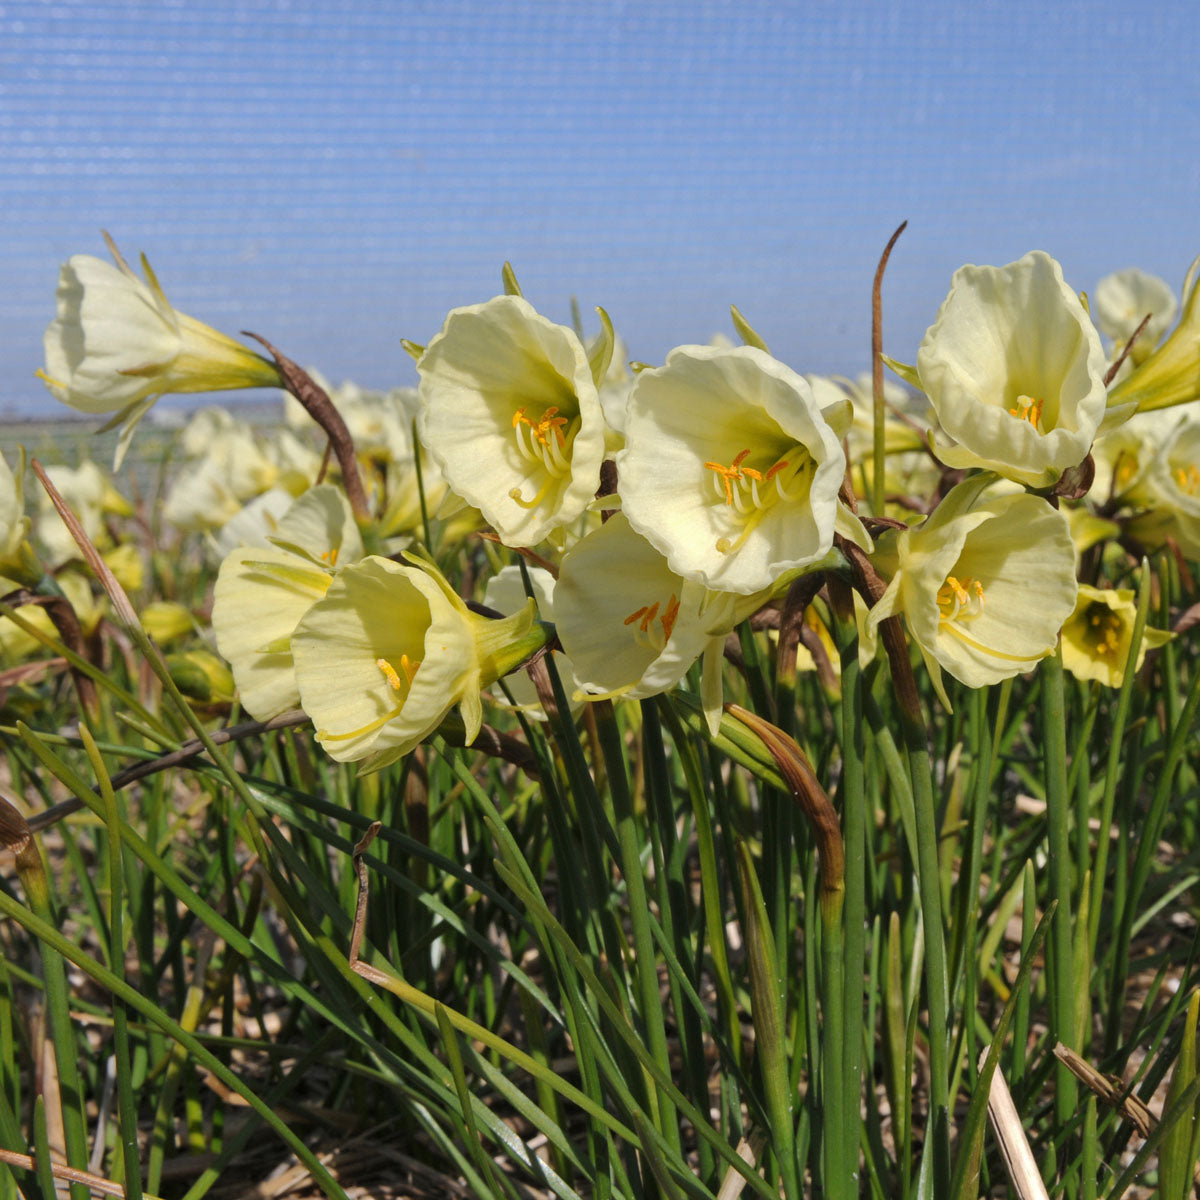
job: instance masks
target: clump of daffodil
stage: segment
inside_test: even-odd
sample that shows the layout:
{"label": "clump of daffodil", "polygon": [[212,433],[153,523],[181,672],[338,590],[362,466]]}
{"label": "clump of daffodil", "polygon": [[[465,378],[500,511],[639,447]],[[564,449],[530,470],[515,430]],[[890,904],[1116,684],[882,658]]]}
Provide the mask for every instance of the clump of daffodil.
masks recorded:
{"label": "clump of daffodil", "polygon": [[221,564],[214,590],[212,622],[219,652],[230,663],[243,708],[257,720],[266,720],[298,705],[299,699],[291,641],[292,632],[308,609],[325,595],[336,570],[363,557],[362,541],[344,494],[331,485],[321,485],[302,495],[279,521],[267,545],[244,546],[231,552]]}
{"label": "clump of daffodil", "polygon": [[661,368],[639,373],[626,412],[626,447],[617,457],[620,496],[629,524],[665,556],[672,572],[711,589],[750,595],[775,585],[783,574],[813,564],[829,552],[841,512],[837,499],[846,464],[839,438],[850,422],[850,404],[843,400],[823,415],[808,381],[756,347],[725,348],[698,346],[676,347]]}
{"label": "clump of daffodil", "polygon": [[141,417],[161,395],[281,385],[277,367],[238,342],[173,308],[143,255],[141,261],[145,280],[139,278],[109,240],[116,266],[87,255],[75,255],[61,268],[57,292],[57,316],[44,333],[45,367],[39,374],[57,400],[86,413],[116,413],[111,424],[122,426],[117,455],[118,464]]}
{"label": "clump of daffodil", "polygon": [[1184,307],[1178,324],[1168,338],[1111,390],[1108,403],[1110,407],[1136,406],[1136,412],[1143,413],[1175,406],[1200,398],[1200,283],[1197,279],[1198,258],[1193,263],[1184,286]]}
{"label": "clump of daffodil", "polygon": [[573,330],[550,322],[519,296],[507,295],[453,311],[419,358],[420,437],[456,493],[481,512],[506,545],[531,546],[578,517],[595,494],[605,450],[605,427],[592,366],[583,346]]}
{"label": "clump of daffodil", "polygon": [[[1064,667],[1081,680],[1093,680],[1106,686],[1116,688],[1122,685],[1137,613],[1134,591],[1129,589],[1102,589],[1080,584],[1076,608],[1062,629],[1062,655]],[[1134,670],[1141,668],[1147,650],[1165,644],[1173,634],[1146,626]]]}
{"label": "clump of daffodil", "polygon": [[984,496],[984,490],[995,477],[984,473],[954,487],[922,525],[881,539],[881,558],[891,558],[896,569],[883,596],[870,611],[869,624],[873,629],[886,617],[902,614],[923,657],[940,698],[948,705],[941,675],[943,669],[970,688],[988,685],[1029,670],[1054,651],[1060,630],[1074,608],[1077,594],[1074,551],[1067,519],[1041,497],[1025,493]]}
{"label": "clump of daffodil", "polygon": [[459,709],[468,744],[478,735],[482,720],[481,691],[544,646],[551,629],[535,620],[532,602],[512,616],[494,620],[473,613],[433,566],[369,556],[337,573],[324,597],[309,609],[291,636],[301,706],[313,721],[318,742],[337,761],[363,761],[370,771],[401,758],[437,729],[455,707]]}
{"label": "clump of daffodil", "polygon": [[[270,438],[259,435],[247,422],[220,408],[207,408],[196,413],[178,437],[184,461],[168,490],[163,509],[163,516],[178,529],[191,532],[220,530],[241,513],[245,504],[269,492],[293,498],[303,492],[317,476],[321,458],[288,430],[276,430]],[[271,512],[278,507],[277,499],[266,503]]]}
{"label": "clump of daffodil", "polygon": [[1106,410],[1105,357],[1100,338],[1077,294],[1064,281],[1059,263],[1037,250],[1004,267],[965,265],[954,274],[949,293],[918,351],[917,375],[938,419],[931,441],[939,459],[951,467],[982,467],[1032,487],[1047,487],[1086,457]]}
{"label": "clump of daffodil", "polygon": [[1162,279],[1134,267],[1109,274],[1099,281],[1092,298],[1092,312],[1101,331],[1113,341],[1112,356],[1117,357],[1146,317],[1151,318],[1131,348],[1128,358],[1131,367],[1141,363],[1154,351],[1177,312],[1178,305],[1170,286]]}
{"label": "clump of daffodil", "polygon": [[665,557],[632,527],[625,513],[618,513],[575,545],[563,558],[555,591],[556,628],[582,695],[596,699],[620,696],[638,700],[673,688],[699,656],[705,655],[702,701],[711,727],[715,729],[721,714],[721,666],[725,635],[766,601],[768,592],[748,596],[715,592],[682,577],[670,567]]}

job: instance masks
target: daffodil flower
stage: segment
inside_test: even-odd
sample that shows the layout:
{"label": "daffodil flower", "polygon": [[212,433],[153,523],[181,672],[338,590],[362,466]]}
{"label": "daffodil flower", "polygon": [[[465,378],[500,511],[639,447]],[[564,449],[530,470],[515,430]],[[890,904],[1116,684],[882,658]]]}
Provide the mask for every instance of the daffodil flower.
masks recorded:
{"label": "daffodil flower", "polygon": [[1144,510],[1127,523],[1128,532],[1149,549],[1157,549],[1170,536],[1188,559],[1200,558],[1200,419],[1186,419],[1177,423],[1154,453],[1146,456],[1145,464],[1122,496],[1124,503]]}
{"label": "daffodil flower", "polygon": [[371,556],[339,572],[324,597],[310,608],[291,637],[301,706],[314,722],[317,740],[336,761],[365,761],[365,769],[373,770],[399,759],[432,733],[456,706],[460,710],[468,744],[478,735],[482,718],[480,691],[544,645],[550,629],[534,621],[532,603],[513,616],[495,620],[474,615],[435,569]]}
{"label": "daffodil flower", "polygon": [[1077,594],[1074,552],[1067,519],[1041,497],[1025,493],[982,496],[993,476],[982,474],[954,487],[923,525],[901,532],[882,549],[894,556],[895,572],[883,596],[870,611],[869,626],[874,629],[886,617],[902,614],[926,664],[940,698],[949,707],[941,675],[943,669],[970,687],[986,686],[1028,670],[1054,651],[1060,630],[1074,608]]}
{"label": "daffodil flower", "polygon": [[[664,555],[672,571],[707,588],[750,595],[775,585],[784,573],[813,564],[829,552],[839,515],[837,496],[844,475],[845,457],[836,432],[817,405],[808,381],[759,349],[685,346],[673,349],[662,368],[641,371],[633,387],[626,415],[626,447],[617,457],[619,491],[630,525]],[[834,407],[841,426],[849,425],[850,405],[845,401]]]}
{"label": "daffodil flower", "polygon": [[964,266],[955,273],[949,294],[920,345],[917,361],[918,378],[936,413],[938,426],[931,437],[936,454],[948,466],[963,468],[982,467],[1032,487],[1047,487],[1086,457],[1106,410],[1105,357],[1100,338],[1078,296],[1064,281],[1059,263],[1037,250],[1004,267]]}
{"label": "daffodil flower", "polygon": [[57,315],[44,336],[45,369],[38,373],[57,400],[86,413],[116,413],[111,425],[122,425],[114,470],[119,465],[136,425],[158,397],[168,392],[187,393],[281,385],[277,367],[236,341],[172,307],[144,256],[141,261],[145,280],[139,278],[109,240],[116,266],[87,255],[75,255],[61,268],[57,292]]}
{"label": "daffodil flower", "polygon": [[564,650],[572,664],[581,694],[596,699],[620,696],[636,700],[664,692],[675,686],[701,654],[706,656],[702,699],[711,728],[719,722],[721,707],[721,659],[726,634],[765,603],[769,592],[748,596],[714,592],[679,576],[652,544],[633,529],[625,513],[618,513],[575,545],[563,558],[555,591],[555,624]]}
{"label": "daffodil flower", "polygon": [[1175,406],[1200,398],[1200,262],[1200,258],[1193,262],[1184,286],[1184,306],[1179,322],[1168,338],[1132,372],[1111,389],[1108,402],[1113,409],[1134,405],[1139,414]]}
{"label": "daffodil flower", "polygon": [[[1121,687],[1137,614],[1134,590],[1127,589],[1101,589],[1081,584],[1075,609],[1062,629],[1062,653],[1064,667],[1080,680],[1092,680],[1112,688]],[[1140,670],[1148,649],[1163,645],[1172,638],[1172,633],[1145,627],[1134,671]]]}
{"label": "daffodil flower", "polygon": [[344,494],[331,485],[319,485],[297,500],[278,522],[269,545],[244,546],[231,552],[221,564],[214,590],[212,622],[219,651],[230,664],[243,707],[257,720],[266,720],[299,704],[291,636],[301,618],[327,591],[336,570],[363,557],[362,542]]}
{"label": "daffodil flower", "polygon": [[486,518],[506,545],[530,547],[579,516],[596,493],[605,448],[605,424],[587,353],[573,331],[543,318],[520,296],[508,295],[452,311],[419,360],[420,439],[441,467],[451,487]]}
{"label": "daffodil flower", "polygon": [[1099,281],[1092,297],[1092,309],[1101,332],[1113,340],[1113,356],[1118,355],[1146,317],[1151,318],[1130,351],[1130,362],[1135,365],[1145,360],[1155,349],[1178,310],[1178,304],[1170,287],[1163,279],[1134,268],[1128,268],[1106,276]]}

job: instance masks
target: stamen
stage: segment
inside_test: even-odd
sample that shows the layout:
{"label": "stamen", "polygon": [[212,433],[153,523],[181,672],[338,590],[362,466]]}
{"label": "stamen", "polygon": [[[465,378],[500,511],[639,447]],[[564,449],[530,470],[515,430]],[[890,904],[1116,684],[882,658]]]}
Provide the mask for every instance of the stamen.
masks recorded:
{"label": "stamen", "polygon": [[1015,406],[1007,410],[1012,415],[1023,421],[1028,421],[1035,430],[1042,432],[1040,428],[1044,403],[1041,399],[1022,394],[1018,398]]}
{"label": "stamen", "polygon": [[520,430],[522,425],[528,426],[529,434],[543,447],[550,445],[552,434],[560,449],[565,448],[565,436],[562,428],[569,424],[567,417],[557,416],[558,406],[551,406],[544,410],[537,422],[526,416],[526,408],[522,407],[515,412],[513,418],[513,428]]}
{"label": "stamen", "polygon": [[746,448],[737,454],[728,468],[714,461],[708,461],[703,464],[705,468],[715,471],[719,480],[723,484],[726,504],[733,506],[733,482],[746,478],[759,481],[763,479],[762,474],[754,468],[742,467],[742,463],[751,452],[750,448]]}
{"label": "stamen", "polygon": [[339,547],[334,547],[321,553],[319,557],[323,561],[328,562],[331,567],[336,567],[339,551]]}
{"label": "stamen", "polygon": [[649,633],[649,627],[657,614],[660,604],[656,602],[645,610],[644,614],[639,624],[639,628],[645,633]]}
{"label": "stamen", "polygon": [[46,373],[44,369],[39,368],[35,370],[34,375],[39,378],[52,387],[64,390],[68,390],[68,386],[55,379]]}
{"label": "stamen", "polygon": [[962,581],[952,575],[947,577],[936,598],[940,613],[940,620],[944,622],[952,622],[961,617],[968,618],[977,616],[985,604],[985,593],[981,582],[970,577]]}
{"label": "stamen", "polygon": [[1087,620],[1096,653],[1103,657],[1115,656],[1120,649],[1122,624],[1119,617],[1105,604],[1095,603],[1089,607]]}
{"label": "stamen", "polygon": [[1180,466],[1175,468],[1172,473],[1176,482],[1181,490],[1191,495],[1200,494],[1200,467],[1195,464],[1190,464],[1186,467]]}
{"label": "stamen", "polygon": [[[508,496],[523,507],[531,510],[541,503],[556,481],[570,475],[571,468],[571,447],[582,422],[581,416],[572,420],[560,414],[557,406],[550,406],[536,419],[529,417],[525,407],[517,408],[512,417],[515,442],[520,455],[535,468],[545,472],[546,478],[531,501],[523,499],[520,488],[511,489]],[[538,478],[536,470],[530,474],[530,483],[535,484]]]}
{"label": "stamen", "polygon": [[[636,625],[638,632],[645,637],[637,637],[639,643],[648,644],[656,653],[660,653],[670,638],[678,615],[680,604],[673,592],[664,609],[658,600],[649,605],[643,605],[623,619],[624,626]],[[656,618],[661,626],[661,636],[654,626]]]}

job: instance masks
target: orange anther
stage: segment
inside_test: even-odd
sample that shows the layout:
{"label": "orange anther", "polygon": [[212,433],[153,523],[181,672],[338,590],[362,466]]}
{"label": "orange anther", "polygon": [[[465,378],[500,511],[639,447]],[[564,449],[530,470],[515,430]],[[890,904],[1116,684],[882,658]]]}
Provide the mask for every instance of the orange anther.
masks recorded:
{"label": "orange anther", "polygon": [[547,445],[551,434],[556,438],[559,448],[565,448],[566,443],[563,428],[569,424],[567,418],[558,416],[558,406],[551,406],[544,411],[539,419],[535,421],[525,415],[526,410],[523,406],[515,412],[513,418],[513,429],[517,428],[523,423],[529,426],[531,435],[542,445]]}
{"label": "orange anther", "polygon": [[670,639],[675,622],[679,612],[680,604],[673,592],[666,608],[662,615],[661,621],[666,639]]}

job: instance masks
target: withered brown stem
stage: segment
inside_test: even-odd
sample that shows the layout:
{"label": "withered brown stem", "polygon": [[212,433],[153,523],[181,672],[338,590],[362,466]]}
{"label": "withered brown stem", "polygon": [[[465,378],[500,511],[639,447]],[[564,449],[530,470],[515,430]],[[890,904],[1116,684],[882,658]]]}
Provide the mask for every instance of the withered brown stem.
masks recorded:
{"label": "withered brown stem", "polygon": [[825,577],[823,572],[813,572],[802,576],[792,582],[785,597],[779,616],[778,628],[779,632],[776,662],[776,677],[789,687],[794,683],[796,671],[796,650],[802,638],[804,614],[824,582]]}
{"label": "withered brown stem", "polygon": [[[889,660],[893,683],[901,712],[907,721],[924,731],[924,718],[909,655],[908,645],[898,615],[884,619],[880,624],[880,632]],[[855,585],[871,607],[880,599],[886,588],[870,559],[862,549],[845,539],[838,539],[841,548],[854,569]]]}
{"label": "withered brown stem", "polygon": [[819,887],[823,906],[831,901],[836,905],[844,894],[845,860],[839,819],[827,794],[819,782],[804,752],[796,741],[773,724],[737,704],[725,704],[725,711],[744,724],[760,737],[777,764],[794,797],[812,826],[819,856]]}
{"label": "withered brown stem", "polygon": [[872,295],[872,378],[873,400],[873,440],[875,460],[871,499],[873,513],[882,516],[884,500],[884,474],[883,461],[885,412],[882,349],[882,301],[881,294],[883,277],[892,251],[898,239],[908,225],[906,219],[896,229],[887,243],[879,261],[873,282]]}
{"label": "withered brown stem", "polygon": [[1123,363],[1130,353],[1135,342],[1144,331],[1151,319],[1152,314],[1147,314],[1140,323],[1132,335],[1126,342],[1118,356],[1111,365],[1105,375],[1103,381],[1105,388],[1109,385],[1115,377]]}

